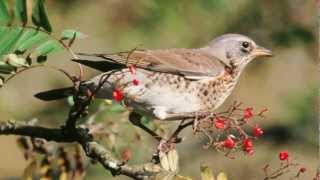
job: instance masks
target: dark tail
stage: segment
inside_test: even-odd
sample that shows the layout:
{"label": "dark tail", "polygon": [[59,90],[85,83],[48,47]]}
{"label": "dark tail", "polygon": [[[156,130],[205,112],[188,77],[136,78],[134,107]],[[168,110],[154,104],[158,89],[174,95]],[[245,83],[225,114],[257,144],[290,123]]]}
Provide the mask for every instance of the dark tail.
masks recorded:
{"label": "dark tail", "polygon": [[126,65],[119,63],[109,58],[107,58],[102,55],[96,54],[92,54],[78,53],[79,59],[72,59],[72,61],[79,63],[94,69],[105,72],[112,70],[121,69],[126,67]]}
{"label": "dark tail", "polygon": [[44,101],[49,101],[62,99],[67,97],[73,94],[74,90],[74,88],[72,87],[66,87],[68,88],[63,88],[57,89],[46,91],[41,92],[34,95],[37,98]]}
{"label": "dark tail", "polygon": [[126,67],[126,66],[118,64],[112,63],[114,62],[102,61],[93,61],[87,60],[73,59],[72,61],[76,62],[89,67],[100,71],[105,72],[117,69],[120,69]]}

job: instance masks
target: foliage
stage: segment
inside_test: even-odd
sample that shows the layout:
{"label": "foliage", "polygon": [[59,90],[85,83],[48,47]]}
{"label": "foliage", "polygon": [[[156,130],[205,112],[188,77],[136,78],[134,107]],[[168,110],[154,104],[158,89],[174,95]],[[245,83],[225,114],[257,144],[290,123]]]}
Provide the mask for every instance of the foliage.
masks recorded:
{"label": "foliage", "polygon": [[[2,25],[0,28],[0,86],[12,77],[12,75],[34,67],[42,66],[46,61],[48,55],[65,51],[71,51],[70,48],[76,38],[84,38],[83,34],[77,31],[68,29],[64,31],[59,39],[51,35],[52,29],[46,11],[44,0],[36,0],[33,2],[32,15],[32,26],[27,26],[28,20],[28,15],[27,3],[31,1],[23,0],[15,0],[14,13],[11,15],[8,5],[8,0],[0,1],[0,21]],[[14,17],[19,21],[14,25]]]}

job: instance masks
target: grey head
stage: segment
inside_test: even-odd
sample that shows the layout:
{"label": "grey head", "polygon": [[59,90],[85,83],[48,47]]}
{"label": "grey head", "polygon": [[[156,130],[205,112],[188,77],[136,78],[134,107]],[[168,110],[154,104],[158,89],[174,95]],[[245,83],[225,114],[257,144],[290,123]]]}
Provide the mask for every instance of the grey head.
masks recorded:
{"label": "grey head", "polygon": [[269,50],[256,44],[253,40],[246,36],[238,34],[226,34],[216,38],[209,43],[206,47],[200,48],[210,54],[218,58],[226,65],[230,67],[236,67],[243,68],[252,60],[257,57],[266,56],[271,56],[272,52]]}

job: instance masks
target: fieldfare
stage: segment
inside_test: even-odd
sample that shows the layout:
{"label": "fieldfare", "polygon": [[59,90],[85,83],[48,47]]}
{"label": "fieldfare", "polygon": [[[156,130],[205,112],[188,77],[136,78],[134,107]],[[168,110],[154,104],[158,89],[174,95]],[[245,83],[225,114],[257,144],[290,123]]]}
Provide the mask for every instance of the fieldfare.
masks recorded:
{"label": "fieldfare", "polygon": [[[249,62],[257,57],[264,56],[272,56],[271,51],[258,45],[252,40],[244,35],[236,34],[225,34],[213,40],[207,45],[203,47],[195,49],[188,49],[184,48],[174,49],[148,50],[133,50],[128,52],[124,52],[109,54],[79,54],[81,59],[75,59],[74,61],[102,71],[103,73],[83,83],[91,90],[99,88],[94,97],[101,98],[112,99],[115,90],[121,91],[122,100],[125,105],[132,108],[134,112],[139,114],[148,115],[161,120],[179,120],[184,118],[191,113],[212,111],[218,108],[226,99],[231,93],[239,79],[241,73]],[[36,97],[45,100],[50,100],[69,95],[67,92],[68,88],[50,91],[37,94]],[[54,92],[64,92],[62,96],[54,95],[50,97]]]}

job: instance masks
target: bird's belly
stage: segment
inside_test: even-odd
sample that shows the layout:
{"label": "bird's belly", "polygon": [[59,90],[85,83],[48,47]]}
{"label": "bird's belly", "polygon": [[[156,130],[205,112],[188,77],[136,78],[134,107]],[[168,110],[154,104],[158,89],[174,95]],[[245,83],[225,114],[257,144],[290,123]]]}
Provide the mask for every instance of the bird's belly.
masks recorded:
{"label": "bird's belly", "polygon": [[131,86],[124,90],[127,95],[128,93],[128,98],[127,105],[133,107],[134,109],[153,116],[159,119],[164,119],[180,117],[186,113],[190,113],[198,111],[201,109],[201,104],[200,99],[196,96],[197,92],[187,91],[183,92],[182,90],[173,88],[169,85],[163,86],[159,86],[155,85],[149,88],[142,86]]}
{"label": "bird's belly", "polygon": [[[182,77],[176,75],[161,73],[157,73],[153,72],[151,73],[138,69],[136,74],[133,75],[124,70],[117,73],[111,76],[98,92],[96,95],[97,98],[103,98],[112,99],[112,93],[115,88],[121,88],[124,94],[124,101],[126,105],[132,108],[136,111],[152,116],[158,119],[180,119],[184,114],[197,112],[199,111],[212,110],[218,107],[230,93],[225,91],[231,91],[232,88],[225,86],[212,83],[208,81],[207,83],[187,80]],[[90,86],[96,87],[102,75],[99,75],[87,82]],[[131,82],[135,79],[139,80],[139,84],[135,85]]]}

